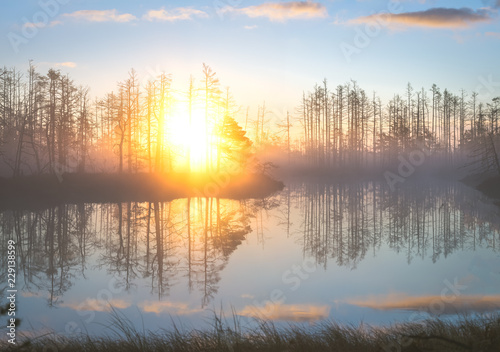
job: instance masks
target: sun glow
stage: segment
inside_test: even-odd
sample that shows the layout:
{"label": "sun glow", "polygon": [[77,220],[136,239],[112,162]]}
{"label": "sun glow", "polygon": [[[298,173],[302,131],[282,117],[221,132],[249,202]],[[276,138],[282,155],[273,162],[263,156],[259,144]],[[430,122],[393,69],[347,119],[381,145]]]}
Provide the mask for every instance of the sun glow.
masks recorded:
{"label": "sun glow", "polygon": [[161,104],[167,107],[161,115],[163,119],[158,122],[161,130],[159,143],[157,145],[156,155],[160,155],[158,160],[162,160],[159,169],[167,170],[179,172],[197,172],[210,173],[230,170],[239,172],[248,166],[251,154],[252,142],[245,136],[246,132],[242,129],[234,118],[232,111],[218,104],[213,103],[209,104],[209,109],[205,110],[205,102],[201,100],[193,100],[190,105],[184,101],[175,99],[168,104]]}
{"label": "sun glow", "polygon": [[204,109],[196,108],[191,109],[191,113],[185,106],[179,105],[174,110],[171,116],[165,118],[166,138],[173,149],[175,154],[176,165],[181,169],[188,170],[188,155],[190,160],[190,171],[204,171],[207,161],[207,154],[213,155],[213,149],[210,154],[207,152],[208,148],[215,149],[212,145],[210,138],[210,131],[207,130],[205,119],[205,113]]}

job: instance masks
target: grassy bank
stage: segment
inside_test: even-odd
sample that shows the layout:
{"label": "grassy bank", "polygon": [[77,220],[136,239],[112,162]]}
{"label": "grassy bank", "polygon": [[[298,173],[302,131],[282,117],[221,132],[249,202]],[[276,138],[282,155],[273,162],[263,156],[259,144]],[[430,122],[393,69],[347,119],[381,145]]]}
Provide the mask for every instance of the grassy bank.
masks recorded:
{"label": "grassy bank", "polygon": [[134,201],[167,201],[178,198],[195,197],[217,197],[234,199],[255,198],[263,198],[283,188],[283,183],[261,174],[251,174],[229,175],[222,173],[205,174],[197,173],[186,174],[182,173],[156,174],[139,173],[135,174],[64,174],[58,178],[54,175],[44,175],[14,178],[0,178],[0,209],[24,209],[44,207],[65,203],[112,203]]}
{"label": "grassy bank", "polygon": [[460,351],[500,351],[500,317],[495,315],[490,317],[465,318],[452,322],[445,320],[433,319],[417,323],[405,323],[387,327],[345,326],[330,322],[323,323],[315,327],[297,325],[286,328],[278,328],[270,322],[260,322],[258,327],[250,331],[242,332],[236,319],[229,324],[219,317],[215,317],[212,329],[204,331],[197,330],[184,332],[177,329],[155,333],[137,332],[127,320],[116,319],[110,328],[110,336],[105,338],[96,338],[88,336],[81,336],[74,338],[62,338],[54,335],[20,342],[14,347],[4,342],[0,345],[3,349],[11,351],[69,351],[73,352],[86,351],[181,351],[190,352],[215,351],[291,351]]}

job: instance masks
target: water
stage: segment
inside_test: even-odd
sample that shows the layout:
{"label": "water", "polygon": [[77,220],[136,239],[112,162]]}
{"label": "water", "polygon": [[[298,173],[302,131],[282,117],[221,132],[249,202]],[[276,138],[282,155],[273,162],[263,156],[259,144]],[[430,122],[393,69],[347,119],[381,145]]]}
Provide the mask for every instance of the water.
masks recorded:
{"label": "water", "polygon": [[[86,204],[66,205],[35,211],[3,211],[0,215],[2,251],[6,252],[8,239],[16,240],[17,262],[17,317],[22,319],[18,332],[27,335],[39,335],[51,330],[68,336],[82,331],[92,335],[109,334],[108,326],[114,314],[130,320],[139,330],[170,329],[174,323],[185,329],[211,327],[214,312],[224,311],[227,316],[238,315],[243,326],[251,326],[257,317],[272,320],[278,324],[303,323],[310,325],[329,319],[344,323],[382,324],[413,321],[433,316],[452,316],[463,313],[474,314],[498,310],[500,306],[500,223],[499,208],[480,193],[459,183],[433,182],[407,184],[393,192],[383,184],[369,182],[361,184],[334,184],[304,183],[290,184],[279,194],[266,200],[184,199],[161,203]],[[7,268],[6,257],[2,256],[2,268]],[[2,275],[2,282],[7,282],[6,271]],[[8,297],[5,287],[1,296]]]}

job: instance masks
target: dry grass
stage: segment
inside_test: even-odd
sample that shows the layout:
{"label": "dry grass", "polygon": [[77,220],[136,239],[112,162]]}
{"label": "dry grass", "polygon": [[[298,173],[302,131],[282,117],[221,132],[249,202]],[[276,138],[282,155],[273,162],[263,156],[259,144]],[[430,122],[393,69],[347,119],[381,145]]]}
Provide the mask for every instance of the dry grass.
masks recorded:
{"label": "dry grass", "polygon": [[107,337],[94,337],[83,335],[73,338],[66,338],[54,335],[23,341],[14,348],[5,341],[0,344],[1,349],[11,351],[61,351],[75,352],[84,351],[180,351],[191,352],[212,351],[216,352],[271,351],[427,351],[500,351],[500,318],[498,314],[478,317],[463,317],[455,321],[439,319],[431,319],[417,323],[406,323],[383,327],[341,325],[334,322],[326,322],[314,327],[291,325],[285,328],[278,328],[272,322],[258,321],[258,327],[242,332],[238,318],[235,314],[229,321],[221,314],[215,314],[211,329],[204,330],[180,331],[175,324],[172,330],[157,332],[138,331],[125,317],[114,311],[112,315],[112,323]]}

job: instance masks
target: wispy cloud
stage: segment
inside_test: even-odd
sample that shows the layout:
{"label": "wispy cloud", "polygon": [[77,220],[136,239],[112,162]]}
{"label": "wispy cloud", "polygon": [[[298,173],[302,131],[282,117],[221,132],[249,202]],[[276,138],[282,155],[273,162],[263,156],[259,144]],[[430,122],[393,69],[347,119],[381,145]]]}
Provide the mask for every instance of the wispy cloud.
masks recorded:
{"label": "wispy cloud", "polygon": [[208,14],[203,11],[191,8],[176,8],[172,10],[167,10],[163,8],[156,10],[149,10],[142,18],[149,21],[167,21],[171,22],[181,20],[191,20],[196,17],[201,18],[207,18]]}
{"label": "wispy cloud", "polygon": [[49,23],[49,27],[51,27],[62,24],[62,21],[58,20],[53,20],[55,21],[52,21]]}
{"label": "wispy cloud", "polygon": [[81,10],[70,13],[64,14],[62,16],[63,18],[67,18],[84,21],[93,22],[115,22],[124,23],[136,20],[136,16],[128,13],[120,14],[115,8],[110,10]]}
{"label": "wispy cloud", "polygon": [[436,296],[409,296],[405,294],[391,294],[389,295],[348,300],[347,303],[361,307],[365,307],[380,310],[398,310],[421,311],[425,311],[431,314],[437,313],[442,314],[455,314],[469,312],[486,312],[500,308],[500,295],[487,295],[483,296],[475,295],[466,295],[446,297]]}
{"label": "wispy cloud", "polygon": [[251,30],[258,28],[258,26],[256,25],[246,25],[245,24],[244,29]]}
{"label": "wispy cloud", "polygon": [[190,308],[188,304],[180,302],[158,301],[145,301],[138,305],[144,312],[160,314],[161,313],[168,313],[172,315],[188,315],[204,311],[198,308]]}
{"label": "wispy cloud", "polygon": [[63,67],[74,68],[78,65],[74,62],[63,62],[59,63],[55,63],[54,66],[57,67]]}
{"label": "wispy cloud", "polygon": [[262,309],[252,305],[244,307],[241,311],[238,312],[239,315],[260,318],[271,320],[294,321],[297,322],[310,322],[325,319],[329,316],[330,307],[326,305],[325,306],[321,306],[305,304],[290,305],[284,304],[275,304],[267,303]]}
{"label": "wispy cloud", "polygon": [[23,28],[42,28],[46,26],[47,25],[41,22],[26,22],[23,24]]}
{"label": "wispy cloud", "polygon": [[78,311],[93,311],[106,312],[111,311],[111,307],[120,309],[124,309],[130,306],[130,303],[120,299],[114,299],[109,301],[105,301],[96,299],[86,299],[82,302],[62,303],[60,307],[66,307],[71,308]]}
{"label": "wispy cloud", "polygon": [[351,21],[351,23],[362,23],[383,22],[387,24],[393,24],[397,26],[413,26],[437,28],[466,28],[478,23],[486,23],[492,21],[491,12],[485,9],[475,10],[468,8],[462,8],[458,9],[452,8],[433,8],[423,11],[410,12],[394,14],[377,14],[358,18]]}
{"label": "wispy cloud", "polygon": [[486,32],[485,34],[486,36],[495,38],[500,39],[500,32]]}
{"label": "wispy cloud", "polygon": [[328,13],[326,7],[322,4],[310,1],[293,1],[289,2],[274,2],[264,3],[259,5],[240,8],[227,7],[222,11],[227,12],[245,15],[252,18],[261,17],[267,17],[269,20],[283,22],[292,19],[305,19],[324,18],[328,17]]}
{"label": "wispy cloud", "polygon": [[43,66],[55,68],[65,67],[68,68],[73,68],[77,67],[77,63],[69,61],[65,61],[67,62],[42,62],[38,63],[38,66]]}
{"label": "wispy cloud", "polygon": [[24,28],[37,28],[52,27],[60,24],[63,22],[56,20],[52,21],[47,24],[42,22],[25,22],[23,25]]}

